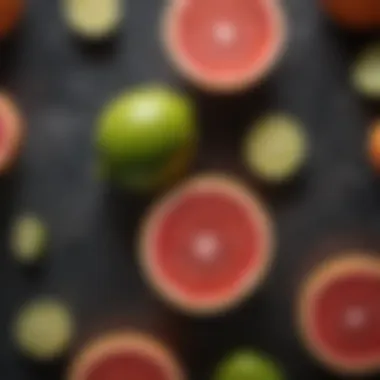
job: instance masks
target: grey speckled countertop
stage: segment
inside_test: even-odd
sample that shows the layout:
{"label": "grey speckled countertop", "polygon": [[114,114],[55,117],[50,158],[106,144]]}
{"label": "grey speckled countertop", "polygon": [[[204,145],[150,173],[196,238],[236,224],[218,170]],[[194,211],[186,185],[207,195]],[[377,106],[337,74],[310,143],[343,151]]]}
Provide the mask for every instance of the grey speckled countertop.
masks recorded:
{"label": "grey speckled countertop", "polygon": [[[195,321],[172,312],[154,298],[141,279],[134,258],[134,235],[137,223],[150,199],[137,199],[106,188],[93,179],[91,136],[99,107],[119,91],[136,84],[152,81],[162,81],[181,86],[165,59],[158,42],[157,22],[164,0],[130,0],[129,15],[120,36],[113,45],[95,49],[86,48],[70,37],[60,17],[57,0],[29,0],[27,15],[21,29],[0,51],[0,85],[13,93],[24,113],[28,124],[28,138],[17,171],[0,182],[0,301],[0,374],[6,380],[58,379],[62,371],[62,363],[47,367],[29,366],[14,353],[9,336],[9,323],[18,306],[31,296],[44,292],[58,294],[70,302],[79,321],[79,341],[110,323],[144,327],[163,336],[173,344],[190,370],[191,379],[206,380],[217,360],[228,350],[240,345],[248,345],[268,351],[282,362],[291,380],[335,379],[312,362],[297,341],[292,323],[292,306],[295,282],[305,264],[312,261],[316,245],[337,236],[359,235],[380,233],[380,192],[366,163],[363,147],[365,134],[375,108],[361,101],[348,84],[347,68],[358,46],[365,38],[355,38],[338,31],[327,22],[313,0],[285,0],[290,27],[289,49],[277,71],[258,90],[236,97],[217,98],[188,88],[198,104],[203,137],[201,151],[193,170],[216,169],[232,171],[255,185],[240,163],[239,149],[243,131],[252,119],[266,110],[281,110],[296,114],[306,125],[312,143],[310,163],[302,179],[292,186],[277,192],[261,189],[273,213],[278,234],[277,260],[270,279],[261,292],[239,311],[217,320]],[[40,273],[25,273],[9,257],[6,238],[12,216],[25,209],[39,212],[50,223],[52,241],[50,258]],[[371,239],[364,237],[366,243],[375,244]]]}

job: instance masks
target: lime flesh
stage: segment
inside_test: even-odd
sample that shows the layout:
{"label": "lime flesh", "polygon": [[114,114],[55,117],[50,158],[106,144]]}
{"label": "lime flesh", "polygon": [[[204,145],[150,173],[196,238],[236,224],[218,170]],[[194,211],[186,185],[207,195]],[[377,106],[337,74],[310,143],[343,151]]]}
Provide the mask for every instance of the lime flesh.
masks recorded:
{"label": "lime flesh", "polygon": [[271,359],[266,356],[254,351],[246,350],[241,350],[233,353],[224,359],[222,361],[217,367],[213,380],[284,380],[284,374],[276,363]]}
{"label": "lime flesh", "polygon": [[71,315],[66,306],[59,301],[51,298],[39,298],[28,303],[21,309],[15,321],[14,328],[14,341],[19,350],[26,356],[39,361],[50,360],[54,359],[62,355],[66,350],[71,342],[73,331],[73,321]]}
{"label": "lime flesh", "polygon": [[[98,154],[103,173],[115,178],[126,186],[139,189],[154,187],[169,173],[174,175],[186,167],[195,146],[196,138],[195,118],[192,104],[186,97],[168,88],[160,86],[145,86],[123,94],[106,106],[100,117],[96,142]],[[176,165],[175,161],[181,161],[181,165]]]}
{"label": "lime flesh", "polygon": [[64,15],[70,28],[76,33],[86,38],[95,39],[106,37],[115,32],[118,28],[123,18],[123,12],[125,8],[123,0],[62,0],[63,2]]}
{"label": "lime flesh", "polygon": [[359,56],[353,67],[352,74],[352,81],[355,89],[361,94],[367,97],[372,98],[377,100],[380,99],[380,44],[375,44],[366,48]]}
{"label": "lime flesh", "polygon": [[32,264],[38,262],[44,255],[46,251],[47,239],[47,230],[43,222],[38,217],[31,215],[25,215],[19,217],[14,223],[11,234],[11,247],[14,258],[19,262],[25,264]]}
{"label": "lime flesh", "polygon": [[307,150],[307,140],[301,124],[291,116],[278,114],[274,114],[265,117],[252,127],[245,139],[243,151],[244,160],[249,169],[253,171],[257,176],[268,181],[278,182],[290,179],[300,170],[306,160]]}

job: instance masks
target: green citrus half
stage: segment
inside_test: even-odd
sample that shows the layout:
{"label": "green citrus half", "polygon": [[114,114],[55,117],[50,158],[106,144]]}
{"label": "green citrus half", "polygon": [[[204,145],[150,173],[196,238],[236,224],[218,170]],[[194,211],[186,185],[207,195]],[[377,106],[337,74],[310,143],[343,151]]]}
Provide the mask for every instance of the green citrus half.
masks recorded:
{"label": "green citrus half", "polygon": [[31,215],[22,215],[16,219],[13,225],[11,233],[10,242],[11,247],[14,258],[19,262],[23,264],[32,264],[40,260],[46,252],[46,247],[48,238],[47,230],[43,222],[37,216]]}
{"label": "green citrus half", "polygon": [[39,361],[52,360],[62,355],[67,349],[72,340],[73,332],[73,320],[71,314],[66,306],[58,300],[51,298],[39,298],[28,302],[28,303],[22,307],[15,319],[13,328],[14,341],[19,350],[26,356]]}
{"label": "green citrus half", "polygon": [[214,375],[213,380],[284,380],[284,374],[275,361],[264,355],[255,351],[247,350],[240,350],[231,354],[222,360],[217,367]]}
{"label": "green citrus half", "polygon": [[369,46],[361,52],[353,66],[352,73],[352,81],[355,89],[361,94],[367,97],[375,99],[380,99],[380,42]]}
{"label": "green citrus half", "polygon": [[124,0],[96,0],[95,2],[92,0],[63,0],[63,13],[69,28],[82,37],[90,39],[101,39],[107,37],[115,32],[118,28],[123,18],[124,4]]}
{"label": "green citrus half", "polygon": [[281,182],[289,179],[295,175],[301,168],[305,162],[308,151],[308,147],[306,135],[301,124],[294,117],[283,114],[272,114],[266,116],[257,122],[250,130],[245,138],[243,149],[244,160],[248,168],[257,176],[267,181],[274,182]]}

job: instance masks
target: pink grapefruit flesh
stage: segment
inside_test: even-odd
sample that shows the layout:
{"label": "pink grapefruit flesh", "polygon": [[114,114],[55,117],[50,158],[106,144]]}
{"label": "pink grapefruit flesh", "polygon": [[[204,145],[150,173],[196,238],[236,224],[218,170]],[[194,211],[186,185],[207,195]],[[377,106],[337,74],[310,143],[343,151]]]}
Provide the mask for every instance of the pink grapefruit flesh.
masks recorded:
{"label": "pink grapefruit flesh", "polygon": [[308,281],[302,291],[301,302],[301,315],[303,327],[303,334],[308,344],[318,356],[327,364],[340,371],[353,372],[363,372],[375,370],[380,370],[380,260],[367,256],[351,256],[333,261],[315,272]]}
{"label": "pink grapefruit flesh", "polygon": [[283,45],[285,32],[283,17],[277,0],[205,0],[201,2],[194,0],[182,0],[171,3],[165,22],[165,38],[170,54],[175,60],[176,66],[189,77],[204,86],[228,90],[244,86],[259,79],[275,62]]}
{"label": "pink grapefruit flesh", "polygon": [[22,138],[22,132],[23,128],[22,124],[22,120],[18,110],[14,103],[4,94],[0,94],[0,174],[8,170],[12,165],[17,157]]}
{"label": "pink grapefruit flesh", "polygon": [[241,185],[219,176],[206,176],[191,181],[170,194],[155,207],[144,226],[140,244],[142,264],[148,278],[164,297],[179,307],[196,313],[220,311],[233,305],[251,291],[266,272],[270,261],[272,240],[269,219],[260,202]]}
{"label": "pink grapefruit flesh", "polygon": [[184,380],[184,375],[182,370],[170,352],[162,345],[152,338],[141,334],[127,332],[119,334],[105,336],[90,344],[86,347],[74,362],[69,372],[68,380],[115,380],[138,379],[161,380]]}

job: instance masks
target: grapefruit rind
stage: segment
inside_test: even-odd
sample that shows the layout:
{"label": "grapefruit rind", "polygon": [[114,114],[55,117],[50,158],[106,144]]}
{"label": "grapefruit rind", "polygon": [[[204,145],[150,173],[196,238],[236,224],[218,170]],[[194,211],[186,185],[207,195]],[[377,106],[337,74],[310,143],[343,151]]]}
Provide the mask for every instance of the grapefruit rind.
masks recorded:
{"label": "grapefruit rind", "polygon": [[380,357],[377,353],[374,358],[357,363],[349,359],[345,360],[340,356],[333,353],[317,339],[313,335],[310,331],[309,319],[311,318],[311,313],[310,306],[313,299],[318,295],[320,290],[326,288],[332,280],[358,271],[363,271],[380,277],[380,259],[376,257],[376,254],[369,252],[365,254],[357,251],[351,251],[338,256],[334,259],[326,260],[316,269],[308,277],[301,287],[301,290],[298,296],[296,308],[297,322],[301,339],[306,347],[318,361],[324,364],[335,372],[342,374],[371,374],[380,370]]}
{"label": "grapefruit rind", "polygon": [[176,20],[187,5],[187,0],[173,0],[168,2],[161,18],[161,36],[164,48],[171,62],[183,76],[200,87],[212,92],[241,92],[251,85],[260,82],[266,78],[284,54],[287,40],[287,28],[284,13],[281,6],[277,0],[266,0],[262,2],[263,6],[268,7],[267,13],[273,17],[273,24],[276,30],[273,34],[276,36],[277,40],[272,43],[272,48],[265,58],[260,64],[253,63],[251,69],[240,73],[236,73],[229,78],[213,78],[206,74],[202,74],[186,57],[178,43],[176,43]]}
{"label": "grapefruit rind", "polygon": [[[242,184],[229,176],[217,174],[203,174],[187,181],[168,194],[151,208],[142,224],[138,242],[139,262],[146,279],[149,284],[168,304],[184,313],[202,317],[226,312],[237,307],[242,303],[262,284],[268,273],[273,262],[274,238],[272,223],[268,213],[264,208],[260,199]],[[227,295],[228,299],[217,298],[200,300],[184,296],[181,291],[176,290],[171,283],[158,275],[157,270],[150,257],[151,247],[149,246],[150,238],[154,232],[156,226],[165,214],[166,210],[184,194],[192,190],[197,190],[205,188],[222,189],[221,193],[228,194],[245,203],[247,209],[253,210],[251,214],[255,216],[252,220],[261,230],[263,244],[261,252],[262,260],[259,268],[252,268],[246,276],[243,284],[231,294]]]}
{"label": "grapefruit rind", "polygon": [[24,129],[23,121],[18,109],[10,97],[0,92],[0,121],[3,126],[4,130],[4,149],[0,149],[0,175],[11,169],[12,166],[17,158],[23,137]]}
{"label": "grapefruit rind", "polygon": [[86,374],[89,368],[100,359],[104,358],[108,354],[127,351],[140,352],[160,364],[164,368],[167,373],[167,380],[185,380],[185,375],[183,370],[170,350],[161,343],[146,334],[138,332],[125,331],[123,332],[116,332],[100,337],[89,343],[75,359],[69,369],[67,379],[70,380],[86,380]]}
{"label": "grapefruit rind", "polygon": [[131,91],[123,93],[105,106],[100,115],[98,129],[95,141],[99,157],[97,165],[102,177],[128,189],[146,192],[157,191],[177,181],[186,171],[191,164],[197,150],[198,136],[194,106],[188,97],[166,86],[159,84],[152,84],[139,87]]}

